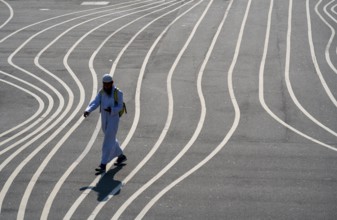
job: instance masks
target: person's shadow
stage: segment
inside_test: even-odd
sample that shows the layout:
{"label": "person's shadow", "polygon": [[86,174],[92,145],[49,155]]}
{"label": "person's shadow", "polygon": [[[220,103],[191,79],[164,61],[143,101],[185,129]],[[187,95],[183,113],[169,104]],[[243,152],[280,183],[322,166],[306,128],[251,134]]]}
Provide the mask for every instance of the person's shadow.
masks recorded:
{"label": "person's shadow", "polygon": [[88,187],[88,186],[80,188],[81,191],[83,191],[90,188],[98,193],[98,197],[97,200],[101,202],[102,201],[107,198],[107,196],[111,194],[115,196],[119,194],[121,189],[122,183],[121,181],[115,180],[114,179],[115,174],[120,171],[123,167],[124,166],[116,166],[115,168],[110,170],[103,175],[95,187]]}

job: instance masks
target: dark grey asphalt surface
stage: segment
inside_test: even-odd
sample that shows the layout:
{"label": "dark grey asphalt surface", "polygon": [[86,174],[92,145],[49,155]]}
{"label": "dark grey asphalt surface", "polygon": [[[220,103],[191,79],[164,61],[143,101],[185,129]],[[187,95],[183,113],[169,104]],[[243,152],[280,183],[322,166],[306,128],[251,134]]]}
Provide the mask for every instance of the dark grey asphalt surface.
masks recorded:
{"label": "dark grey asphalt surface", "polygon": [[[336,3],[325,0],[317,2],[308,0],[288,1],[247,0],[243,1],[208,0],[192,1],[135,1],[107,0],[107,6],[81,5],[85,0],[26,0],[0,1],[0,219],[133,219],[137,218],[150,219],[337,219],[337,141],[337,69],[333,66],[337,63],[335,31],[337,23]],[[123,92],[129,113],[121,119],[118,137],[128,159],[124,167],[112,167],[105,175],[96,177],[93,169],[99,164],[102,133],[97,134],[98,110],[84,120],[82,114],[87,104],[100,86],[101,75],[111,72],[117,85]],[[89,61],[94,57],[93,66]]]}

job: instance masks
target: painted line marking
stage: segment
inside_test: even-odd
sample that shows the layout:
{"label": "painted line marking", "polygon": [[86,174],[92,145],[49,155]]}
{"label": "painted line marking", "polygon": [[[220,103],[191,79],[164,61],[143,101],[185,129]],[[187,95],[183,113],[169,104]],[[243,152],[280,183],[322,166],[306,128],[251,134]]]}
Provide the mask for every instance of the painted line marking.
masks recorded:
{"label": "painted line marking", "polygon": [[81,5],[83,6],[87,6],[96,5],[94,6],[98,5],[100,6],[104,5],[107,5],[111,2],[105,1],[94,2],[92,1],[85,1],[87,2],[82,2]]}
{"label": "painted line marking", "polygon": [[10,4],[3,0],[0,0],[0,2],[1,2],[7,6],[9,10],[10,14],[7,20],[1,25],[0,24],[0,29],[4,27],[6,25],[7,25],[8,22],[13,18],[14,14],[13,8],[12,8]]}

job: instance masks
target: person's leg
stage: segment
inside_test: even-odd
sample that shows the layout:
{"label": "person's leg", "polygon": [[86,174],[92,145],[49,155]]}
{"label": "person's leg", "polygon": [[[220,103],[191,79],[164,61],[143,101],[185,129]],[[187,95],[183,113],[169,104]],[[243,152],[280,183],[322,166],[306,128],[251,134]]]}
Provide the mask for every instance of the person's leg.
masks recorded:
{"label": "person's leg", "polygon": [[109,118],[109,122],[106,130],[105,133],[102,149],[102,164],[106,164],[116,157],[117,157],[123,154],[123,152],[118,141],[116,137],[118,129],[119,120],[119,116],[115,117]]}

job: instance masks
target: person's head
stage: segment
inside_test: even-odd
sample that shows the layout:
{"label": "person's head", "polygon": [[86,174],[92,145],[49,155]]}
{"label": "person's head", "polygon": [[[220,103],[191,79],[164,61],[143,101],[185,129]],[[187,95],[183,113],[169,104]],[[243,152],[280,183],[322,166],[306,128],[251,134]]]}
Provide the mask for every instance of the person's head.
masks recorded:
{"label": "person's head", "polygon": [[103,90],[108,94],[110,95],[112,93],[113,81],[112,76],[108,74],[105,74],[102,79],[103,86]]}

